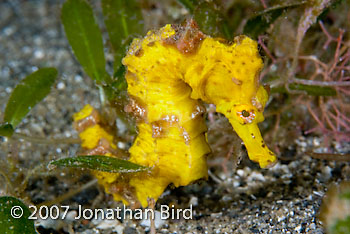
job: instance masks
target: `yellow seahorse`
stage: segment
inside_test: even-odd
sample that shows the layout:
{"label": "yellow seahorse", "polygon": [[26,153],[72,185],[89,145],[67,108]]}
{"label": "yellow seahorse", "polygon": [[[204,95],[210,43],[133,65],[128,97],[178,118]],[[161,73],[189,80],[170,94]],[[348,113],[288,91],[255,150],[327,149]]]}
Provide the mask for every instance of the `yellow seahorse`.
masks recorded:
{"label": "yellow seahorse", "polygon": [[105,187],[108,192],[113,194],[116,200],[122,200],[126,203],[139,203],[146,208],[148,198],[158,199],[168,185],[184,186],[199,179],[207,177],[206,155],[211,152],[206,137],[207,128],[203,118],[204,108],[199,100],[216,105],[216,110],[226,116],[234,129],[244,142],[251,160],[258,163],[263,168],[273,164],[276,160],[276,156],[266,146],[261,136],[257,123],[265,120],[262,113],[268,98],[268,94],[263,86],[259,85],[258,76],[263,64],[258,52],[256,42],[245,36],[236,37],[233,42],[228,42],[205,35],[197,28],[194,21],[189,21],[186,26],[168,25],[155,32],[150,31],[144,39],[134,39],[126,56],[123,60],[123,64],[127,67],[126,79],[128,84],[128,92],[130,99],[130,104],[126,107],[126,111],[133,112],[137,118],[138,135],[133,145],[129,150],[130,156],[129,160],[135,163],[151,167],[151,172],[146,172],[130,174],[121,174],[108,180],[108,173],[101,177],[100,181]]}

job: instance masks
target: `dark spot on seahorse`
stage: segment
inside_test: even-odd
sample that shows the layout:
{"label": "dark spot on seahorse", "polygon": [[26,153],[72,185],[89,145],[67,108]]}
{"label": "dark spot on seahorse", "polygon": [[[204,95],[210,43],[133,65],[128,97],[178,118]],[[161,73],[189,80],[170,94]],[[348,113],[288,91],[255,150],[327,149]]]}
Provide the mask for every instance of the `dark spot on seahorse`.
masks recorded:
{"label": "dark spot on seahorse", "polygon": [[144,52],[142,48],[138,49],[135,53],[136,58],[137,57],[141,57],[142,56]]}
{"label": "dark spot on seahorse", "polygon": [[237,85],[242,85],[242,81],[233,77],[232,76],[232,81]]}
{"label": "dark spot on seahorse", "polygon": [[235,61],[231,61],[231,64],[235,64]]}
{"label": "dark spot on seahorse", "polygon": [[243,67],[245,64],[245,62],[242,62]]}
{"label": "dark spot on seahorse", "polygon": [[230,108],[229,110],[227,110],[228,113],[232,113],[231,112]]}
{"label": "dark spot on seahorse", "polygon": [[166,44],[171,45],[175,45],[180,52],[184,54],[188,54],[193,53],[197,50],[205,36],[199,29],[197,23],[192,19],[188,21],[187,21],[185,26],[181,25],[182,26],[172,25],[172,26],[175,31],[174,35],[168,38],[163,39],[163,43]]}
{"label": "dark spot on seahorse", "polygon": [[267,146],[264,144],[262,144],[262,147],[265,148]]}
{"label": "dark spot on seahorse", "polygon": [[219,62],[218,63],[222,61],[218,59],[216,59],[215,62]]}
{"label": "dark spot on seahorse", "polygon": [[155,42],[156,41],[152,41],[148,43],[147,46],[151,47],[154,46]]}

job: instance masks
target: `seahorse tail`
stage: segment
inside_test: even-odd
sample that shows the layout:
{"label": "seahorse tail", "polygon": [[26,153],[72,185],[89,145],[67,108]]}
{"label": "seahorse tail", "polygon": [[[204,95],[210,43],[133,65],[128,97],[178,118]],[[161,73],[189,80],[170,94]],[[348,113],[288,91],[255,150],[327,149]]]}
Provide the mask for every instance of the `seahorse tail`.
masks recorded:
{"label": "seahorse tail", "polygon": [[[125,158],[124,157],[117,148],[117,147],[114,143],[114,138],[113,134],[109,132],[101,122],[100,113],[90,105],[86,104],[83,109],[73,115],[75,129],[79,132],[79,136],[82,142],[81,143],[83,150],[82,155],[103,155],[111,157]],[[112,173],[97,171],[92,171],[93,175],[97,178],[99,183],[105,188],[107,193],[113,193],[115,200],[122,200],[125,204],[133,203],[132,199],[130,199],[130,196],[125,196],[126,193],[127,195],[129,190],[127,184],[120,186],[123,182],[123,178],[117,173]],[[116,187],[116,181],[118,181],[119,186]]]}

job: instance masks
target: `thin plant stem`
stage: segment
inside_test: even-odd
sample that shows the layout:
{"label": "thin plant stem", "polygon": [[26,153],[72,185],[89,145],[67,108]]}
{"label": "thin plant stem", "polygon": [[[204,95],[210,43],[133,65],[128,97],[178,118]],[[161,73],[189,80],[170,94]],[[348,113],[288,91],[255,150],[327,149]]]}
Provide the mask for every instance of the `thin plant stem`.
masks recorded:
{"label": "thin plant stem", "polygon": [[341,154],[323,153],[317,153],[310,151],[309,151],[305,153],[313,158],[324,160],[344,161],[349,162],[350,160],[350,154]]}
{"label": "thin plant stem", "polygon": [[13,139],[20,140],[24,140],[32,143],[41,144],[79,144],[81,143],[80,139],[76,138],[48,138],[40,137],[30,136],[20,133],[14,133],[12,136]]}

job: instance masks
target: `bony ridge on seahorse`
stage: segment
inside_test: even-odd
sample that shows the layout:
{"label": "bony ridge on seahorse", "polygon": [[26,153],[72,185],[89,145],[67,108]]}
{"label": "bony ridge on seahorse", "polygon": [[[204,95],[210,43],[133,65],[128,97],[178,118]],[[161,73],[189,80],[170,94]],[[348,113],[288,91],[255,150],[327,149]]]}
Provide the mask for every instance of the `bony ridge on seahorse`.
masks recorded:
{"label": "bony ridge on seahorse", "polygon": [[247,149],[249,158],[264,168],[270,166],[276,162],[276,156],[267,147],[262,138],[257,124],[264,120],[263,111],[268,98],[268,94],[263,86],[259,85],[258,77],[263,65],[262,60],[259,55],[256,42],[245,36],[237,36],[233,42],[226,42],[221,39],[211,37],[204,34],[199,30],[194,21],[190,20],[185,26],[167,25],[157,31],[151,31],[142,39],[134,39],[127,54],[123,60],[123,64],[127,67],[126,79],[128,84],[128,92],[130,99],[130,104],[126,107],[126,111],[133,112],[137,119],[138,135],[129,151],[131,162],[151,167],[151,172],[111,175],[100,173],[98,177],[99,181],[116,200],[121,200],[127,204],[140,204],[145,208],[148,203],[147,198],[158,199],[168,185],[183,186],[202,178],[207,178],[206,156],[210,151],[206,137],[207,128],[203,117],[204,109],[199,100],[216,105],[216,110],[227,117],[235,131],[243,141]]}

